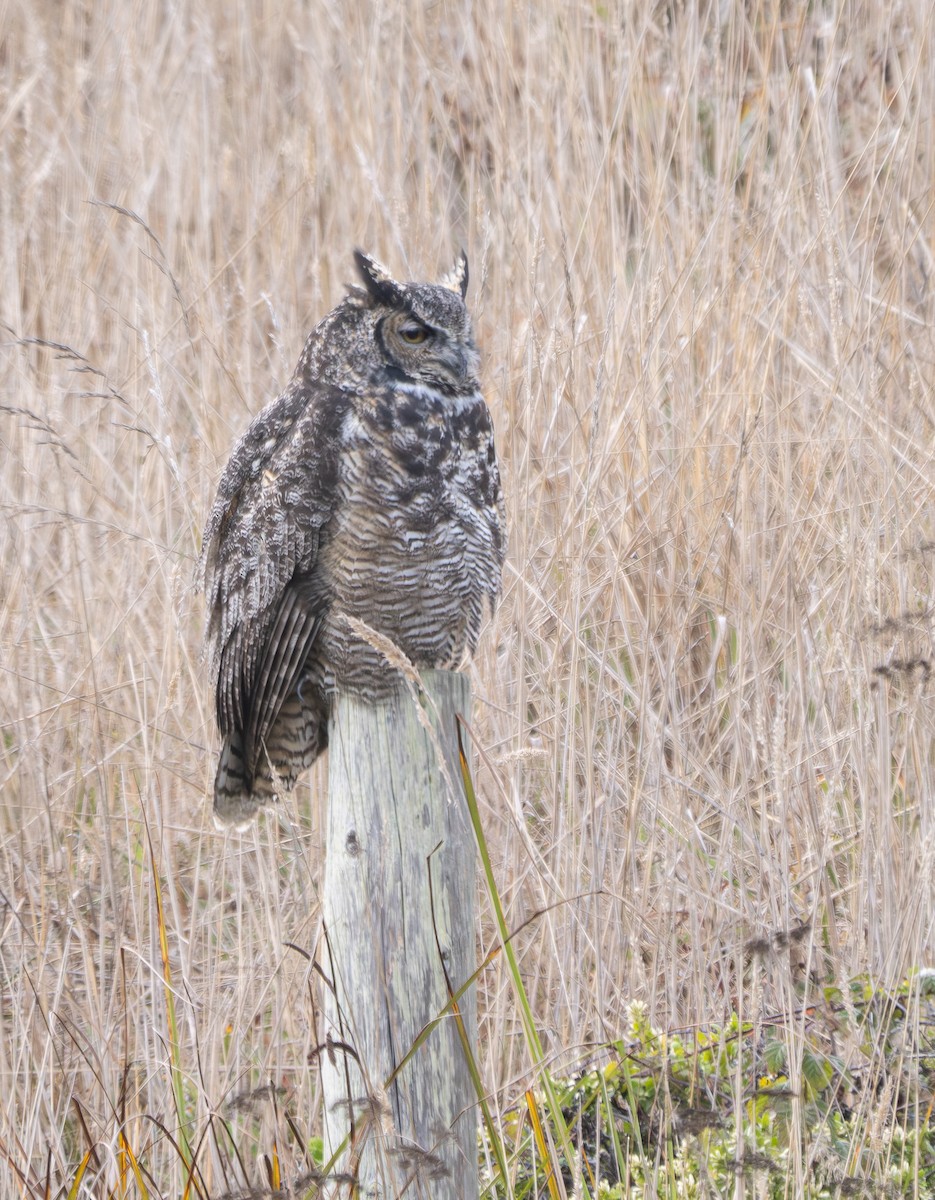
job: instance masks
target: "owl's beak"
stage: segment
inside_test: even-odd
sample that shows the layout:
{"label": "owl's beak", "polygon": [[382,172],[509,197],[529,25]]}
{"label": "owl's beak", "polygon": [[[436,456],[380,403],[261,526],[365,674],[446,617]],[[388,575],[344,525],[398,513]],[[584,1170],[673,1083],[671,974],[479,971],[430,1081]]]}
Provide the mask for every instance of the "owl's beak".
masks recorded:
{"label": "owl's beak", "polygon": [[466,348],[456,345],[447,346],[443,359],[444,365],[456,383],[462,383],[468,378],[473,364],[473,357]]}

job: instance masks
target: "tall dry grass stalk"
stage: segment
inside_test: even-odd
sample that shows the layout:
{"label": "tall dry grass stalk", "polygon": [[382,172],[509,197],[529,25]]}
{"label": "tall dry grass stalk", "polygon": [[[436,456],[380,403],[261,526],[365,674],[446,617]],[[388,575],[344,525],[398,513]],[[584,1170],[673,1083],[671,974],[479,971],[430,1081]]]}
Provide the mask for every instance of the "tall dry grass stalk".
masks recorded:
{"label": "tall dry grass stalk", "polygon": [[[642,997],[661,1027],[799,1010],[802,979],[897,978],[935,953],[933,622],[935,37],[928,0],[726,0],[720,3],[344,5],[293,0],[167,5],[9,0],[0,5],[0,562],[0,1158],[37,1179],[66,1180],[92,1140],[96,1177],[113,1188],[126,1170],[119,1130],[168,1195],[182,1194],[183,1160],[166,1135],[185,1123],[211,1194],[263,1179],[257,1153],[301,1154],[284,1122],[316,1128],[316,984],[307,959],[317,932],[323,774],[301,788],[283,826],[267,819],[245,838],[218,835],[207,810],[215,740],[199,646],[202,606],[191,585],[201,530],[220,468],[237,434],[289,376],[308,327],[341,297],[358,243],[410,277],[432,277],[464,243],[472,264],[471,297],[508,493],[511,546],[504,601],[475,665],[478,786],[503,897],[545,1047],[561,1070],[624,1029],[627,1001]],[[480,980],[482,1058],[495,1107],[514,1101],[529,1071],[512,995],[498,962]],[[797,954],[751,959],[744,944],[810,922]],[[160,877],[171,970],[163,970],[152,872]],[[0,1198],[24,1194],[14,1171],[2,1166]],[[231,1121],[242,1170],[219,1121]]]}

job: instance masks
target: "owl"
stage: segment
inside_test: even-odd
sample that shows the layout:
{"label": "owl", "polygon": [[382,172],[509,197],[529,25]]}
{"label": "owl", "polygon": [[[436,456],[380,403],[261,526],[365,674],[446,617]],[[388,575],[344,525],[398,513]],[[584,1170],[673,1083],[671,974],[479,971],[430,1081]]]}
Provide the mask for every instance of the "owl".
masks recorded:
{"label": "owl", "polygon": [[327,747],[329,717],[336,692],[346,692],[374,703],[391,695],[399,674],[352,622],[355,618],[395,643],[416,666],[455,669],[475,651],[482,620],[498,603],[505,546],[504,508],[491,419],[477,378],[478,358],[465,301],[469,270],[465,254],[439,284],[399,283],[374,259],[357,250],[355,259],[361,282],[311,331],[287,389],[255,418],[231,453],[205,530],[202,559],[207,607],[206,639],[222,745],[214,786],[214,813],[219,824],[245,828],[260,808],[271,805]]}

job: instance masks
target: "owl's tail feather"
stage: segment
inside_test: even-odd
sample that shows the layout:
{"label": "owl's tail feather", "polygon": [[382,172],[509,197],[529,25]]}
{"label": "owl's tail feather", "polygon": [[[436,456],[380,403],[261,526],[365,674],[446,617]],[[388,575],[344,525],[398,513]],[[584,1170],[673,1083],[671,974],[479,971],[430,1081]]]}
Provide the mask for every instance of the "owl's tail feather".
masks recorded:
{"label": "owl's tail feather", "polygon": [[214,786],[214,813],[216,824],[220,827],[232,826],[240,831],[246,829],[255,817],[260,807],[271,802],[275,797],[256,795],[249,779],[243,755],[242,739],[238,733],[225,738],[221,751]]}
{"label": "owl's tail feather", "polygon": [[270,734],[252,780],[245,761],[241,735],[236,732],[224,738],[214,785],[214,813],[216,824],[221,828],[247,829],[260,809],[274,806],[279,797],[291,791],[297,779],[327,747],[327,712],[315,705],[304,702],[298,691],[283,704],[279,717]]}

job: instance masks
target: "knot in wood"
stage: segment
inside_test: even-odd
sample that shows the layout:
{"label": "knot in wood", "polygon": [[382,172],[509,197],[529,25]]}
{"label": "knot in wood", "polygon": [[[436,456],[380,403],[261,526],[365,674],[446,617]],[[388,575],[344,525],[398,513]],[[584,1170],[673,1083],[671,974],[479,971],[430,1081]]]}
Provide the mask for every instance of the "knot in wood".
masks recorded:
{"label": "knot in wood", "polygon": [[346,836],[345,847],[348,854],[352,857],[356,857],[359,855],[361,848],[357,837],[356,830],[351,829]]}

